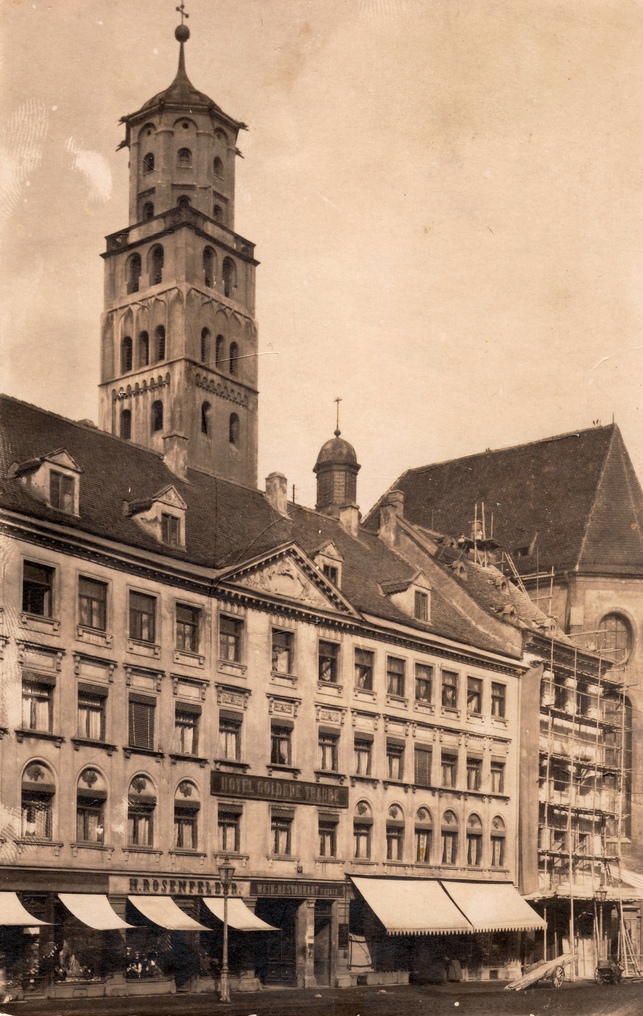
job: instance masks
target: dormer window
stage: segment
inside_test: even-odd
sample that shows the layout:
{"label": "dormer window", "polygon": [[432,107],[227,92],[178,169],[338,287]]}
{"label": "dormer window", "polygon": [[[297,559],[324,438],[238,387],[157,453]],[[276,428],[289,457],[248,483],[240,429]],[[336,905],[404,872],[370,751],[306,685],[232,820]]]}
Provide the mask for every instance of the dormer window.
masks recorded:
{"label": "dormer window", "polygon": [[416,589],[414,600],[414,617],[418,620],[425,622],[428,622],[429,617],[428,612],[428,593]]}
{"label": "dormer window", "polygon": [[176,516],[163,512],[161,518],[162,541],[165,545],[173,547],[180,547],[180,542],[181,520]]}
{"label": "dormer window", "polygon": [[429,624],[431,619],[431,602],[430,598],[431,588],[423,572],[418,571],[415,575],[405,578],[381,582],[380,587],[384,595],[400,610],[408,616],[423,624]]}
{"label": "dormer window", "polygon": [[187,505],[174,486],[170,485],[149,498],[131,502],[125,505],[125,514],[133,519],[140,528],[166,547],[185,548],[185,516]]}
{"label": "dormer window", "polygon": [[318,551],[314,558],[314,561],[317,567],[328,580],[337,588],[341,588],[342,570],[343,557],[335,545],[332,541],[327,541]]}
{"label": "dormer window", "polygon": [[337,566],[325,563],[322,568],[323,573],[333,584],[337,585],[339,576],[339,570]]}
{"label": "dormer window", "polygon": [[79,515],[79,480],[82,469],[65,449],[59,449],[50,453],[23,463],[14,463],[9,470],[10,477],[18,479],[28,492],[40,501],[61,512],[75,515]]}
{"label": "dormer window", "polygon": [[75,478],[55,470],[51,470],[50,475],[50,506],[69,513],[73,513],[74,509],[75,493]]}

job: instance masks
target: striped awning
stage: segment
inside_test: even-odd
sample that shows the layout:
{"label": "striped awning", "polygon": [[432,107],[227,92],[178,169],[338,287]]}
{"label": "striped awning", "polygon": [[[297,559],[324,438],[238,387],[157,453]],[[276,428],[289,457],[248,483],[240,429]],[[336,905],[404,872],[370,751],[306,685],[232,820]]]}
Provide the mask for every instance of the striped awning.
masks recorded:
{"label": "striped awning", "polygon": [[212,931],[192,918],[181,909],[170,896],[161,896],[129,895],[128,899],[140,913],[153,923],[167,930],[176,931]]}
{"label": "striped awning", "polygon": [[[228,897],[228,924],[237,930],[246,931],[275,931],[279,929],[262,920],[253,913],[240,898]],[[224,920],[224,900],[220,897],[204,897],[203,902],[215,917],[222,921]]]}
{"label": "striped awning", "polygon": [[545,927],[545,922],[521,896],[512,883],[488,883],[460,882],[441,880],[442,886],[459,909],[466,917],[474,932],[517,931],[541,929]]}
{"label": "striped awning", "polygon": [[101,894],[75,894],[59,893],[58,897],[67,909],[80,921],[88,927],[97,930],[120,930],[134,927],[117,915],[106,896]]}
{"label": "striped awning", "polygon": [[394,879],[371,877],[351,877],[351,881],[390,934],[406,935],[470,933],[472,928],[470,923],[447,894],[437,880],[413,879]]}
{"label": "striped awning", "polygon": [[10,891],[2,891],[0,894],[0,926],[11,927],[35,927],[48,925],[48,922],[33,917],[23,906],[18,897],[16,892]]}

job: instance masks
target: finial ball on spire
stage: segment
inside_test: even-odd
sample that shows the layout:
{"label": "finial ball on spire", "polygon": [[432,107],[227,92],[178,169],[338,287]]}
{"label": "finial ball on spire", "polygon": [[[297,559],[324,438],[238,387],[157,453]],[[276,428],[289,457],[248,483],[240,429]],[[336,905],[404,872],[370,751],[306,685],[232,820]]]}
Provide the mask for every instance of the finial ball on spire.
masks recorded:
{"label": "finial ball on spire", "polygon": [[185,43],[190,37],[190,31],[187,25],[183,24],[178,26],[175,30],[175,38],[181,43]]}

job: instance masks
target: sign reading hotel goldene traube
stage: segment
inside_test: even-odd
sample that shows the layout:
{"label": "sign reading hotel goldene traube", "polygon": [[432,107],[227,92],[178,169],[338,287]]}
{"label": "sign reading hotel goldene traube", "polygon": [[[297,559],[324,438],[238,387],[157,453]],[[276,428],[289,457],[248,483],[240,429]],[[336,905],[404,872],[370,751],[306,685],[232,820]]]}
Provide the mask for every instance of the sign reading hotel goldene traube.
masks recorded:
{"label": "sign reading hotel goldene traube", "polygon": [[267,800],[287,804],[302,804],[340,808],[348,808],[348,788],[321,784],[247,775],[241,775],[211,771],[211,795]]}

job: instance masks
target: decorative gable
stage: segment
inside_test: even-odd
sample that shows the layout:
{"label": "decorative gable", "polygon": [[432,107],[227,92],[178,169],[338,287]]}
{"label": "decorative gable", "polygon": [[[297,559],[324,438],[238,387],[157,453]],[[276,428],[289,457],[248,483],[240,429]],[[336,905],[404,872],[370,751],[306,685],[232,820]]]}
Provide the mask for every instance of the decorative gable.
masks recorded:
{"label": "decorative gable", "polygon": [[294,545],[255,562],[251,565],[223,576],[223,581],[281,600],[286,600],[303,607],[328,613],[349,613],[356,617],[356,611],[338,591],[334,583],[328,580],[304,553]]}
{"label": "decorative gable", "polygon": [[50,507],[62,512],[73,515],[79,515],[79,480],[82,469],[66,449],[61,448],[34,459],[21,463],[14,463],[9,470],[9,476],[17,478],[30,494]]}
{"label": "decorative gable", "polygon": [[124,508],[125,514],[129,516],[146,532],[152,536],[160,543],[168,547],[185,548],[185,518],[187,506],[177,489],[172,485],[167,485],[150,498],[125,503]]}
{"label": "decorative gable", "polygon": [[423,571],[418,571],[415,575],[409,578],[380,583],[382,591],[398,609],[418,621],[429,624],[431,620],[431,587]]}

